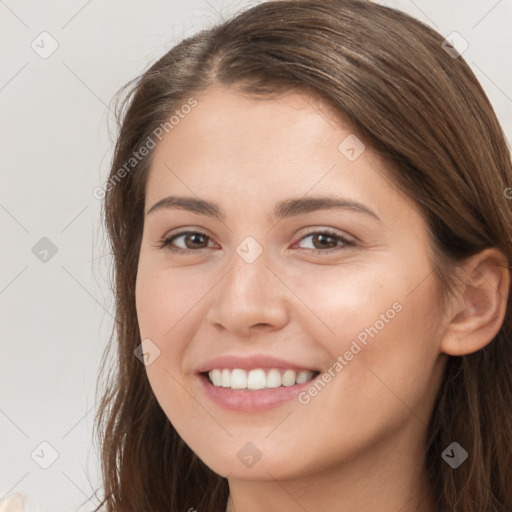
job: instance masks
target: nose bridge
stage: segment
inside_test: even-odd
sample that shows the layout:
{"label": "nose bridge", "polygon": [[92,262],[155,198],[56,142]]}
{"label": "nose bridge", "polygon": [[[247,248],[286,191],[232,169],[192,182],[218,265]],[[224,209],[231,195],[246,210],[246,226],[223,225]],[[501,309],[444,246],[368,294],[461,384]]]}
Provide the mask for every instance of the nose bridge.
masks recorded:
{"label": "nose bridge", "polygon": [[247,295],[255,298],[262,297],[268,288],[268,281],[274,277],[268,268],[269,263],[267,251],[258,251],[252,242],[242,242],[237,248],[231,262],[232,269],[228,287],[230,294],[234,297],[238,296],[245,299]]}
{"label": "nose bridge", "polygon": [[268,254],[256,240],[249,236],[238,245],[229,264],[230,269],[218,285],[217,292],[218,296],[216,303],[209,312],[209,321],[214,324],[221,325],[230,331],[243,331],[256,325],[265,324],[275,328],[280,327],[286,320],[286,307],[282,295],[282,286],[269,268]]}

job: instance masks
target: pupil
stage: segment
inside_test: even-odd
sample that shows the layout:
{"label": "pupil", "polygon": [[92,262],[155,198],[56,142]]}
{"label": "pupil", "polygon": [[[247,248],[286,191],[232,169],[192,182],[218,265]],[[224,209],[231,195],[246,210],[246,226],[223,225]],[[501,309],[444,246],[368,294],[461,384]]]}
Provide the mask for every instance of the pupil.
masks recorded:
{"label": "pupil", "polygon": [[[200,238],[204,236],[203,235],[196,233],[192,233],[194,234],[189,235],[189,240],[192,239],[192,242],[193,244],[197,242],[196,236]],[[199,244],[201,243],[199,242],[198,242]]]}
{"label": "pupil", "polygon": [[[325,234],[318,234],[320,235],[316,235],[316,237],[317,239],[321,237],[325,242],[325,239],[329,239],[334,240],[332,236]],[[333,246],[331,242],[330,247],[332,247]],[[327,246],[325,245],[327,244],[323,244],[323,247]],[[327,245],[329,245],[328,243]]]}

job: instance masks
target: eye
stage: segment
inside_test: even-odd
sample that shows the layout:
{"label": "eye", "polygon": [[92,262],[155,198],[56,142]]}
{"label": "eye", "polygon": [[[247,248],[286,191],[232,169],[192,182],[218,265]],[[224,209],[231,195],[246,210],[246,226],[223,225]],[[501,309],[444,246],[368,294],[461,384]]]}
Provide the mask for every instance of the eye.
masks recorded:
{"label": "eye", "polygon": [[[334,232],[327,230],[322,230],[309,233],[300,239],[301,240],[311,239],[311,242],[314,248],[306,248],[307,251],[310,251],[316,254],[324,253],[333,249],[339,248],[342,249],[348,246],[354,246],[355,242]],[[319,245],[320,249],[316,249]]]}
{"label": "eye", "polygon": [[[210,238],[209,236],[201,232],[195,231],[184,231],[164,239],[160,241],[159,246],[161,248],[167,247],[169,250],[180,253],[190,253],[197,252],[206,247],[201,246],[204,240]],[[172,245],[174,241],[182,238],[186,248],[180,247],[173,247]],[[188,245],[188,243],[192,248],[191,250]]]}
{"label": "eye", "polygon": [[[197,231],[183,231],[161,240],[158,245],[161,248],[167,248],[172,251],[183,254],[197,253],[208,247],[209,236],[204,233]],[[343,249],[350,246],[354,246],[355,242],[334,232],[328,230],[314,231],[302,237],[299,241],[310,239],[314,248],[305,248],[305,250],[317,254],[324,253],[339,248]],[[174,245],[178,239],[182,239],[181,243],[184,247]]]}

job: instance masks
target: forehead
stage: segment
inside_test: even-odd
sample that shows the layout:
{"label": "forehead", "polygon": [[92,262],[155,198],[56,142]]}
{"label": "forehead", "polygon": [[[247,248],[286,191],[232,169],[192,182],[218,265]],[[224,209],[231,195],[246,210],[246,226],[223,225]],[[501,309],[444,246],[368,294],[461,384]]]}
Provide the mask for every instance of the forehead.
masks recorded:
{"label": "forehead", "polygon": [[244,177],[248,179],[256,173],[258,178],[271,177],[274,184],[281,178],[289,179],[293,176],[306,180],[320,170],[325,170],[326,161],[336,165],[340,155],[338,145],[352,131],[335,118],[331,109],[314,97],[291,91],[270,98],[266,97],[248,96],[236,91],[218,87],[210,89],[196,97],[197,105],[179,120],[157,145],[153,157],[151,173],[155,177],[165,171],[166,165],[177,171],[183,170],[192,178],[196,171],[201,172],[199,178],[211,180],[216,173],[222,174],[224,179]]}
{"label": "forehead", "polygon": [[[154,202],[168,194],[194,195],[209,199],[224,198],[227,202],[242,201],[268,201],[273,204],[286,197],[329,192],[337,193],[354,200],[376,203],[379,195],[386,193],[399,197],[380,175],[379,170],[383,169],[383,162],[354,134],[352,129],[333,108],[318,98],[294,90],[270,97],[249,96],[236,91],[223,88],[212,88],[196,97],[197,105],[181,118],[155,148],[146,191],[147,202]],[[347,139],[349,144],[355,140],[361,144],[354,149],[363,152],[355,159],[349,159],[344,151]]]}

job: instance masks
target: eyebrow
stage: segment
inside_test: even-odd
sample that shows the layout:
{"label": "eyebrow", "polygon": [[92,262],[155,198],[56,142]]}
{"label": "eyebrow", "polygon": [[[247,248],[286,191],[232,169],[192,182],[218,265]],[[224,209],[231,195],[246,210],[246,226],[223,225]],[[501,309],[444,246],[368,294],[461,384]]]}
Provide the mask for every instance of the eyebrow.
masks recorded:
{"label": "eyebrow", "polygon": [[[340,209],[349,210],[356,212],[365,214],[375,219],[380,222],[383,222],[376,213],[366,206],[356,201],[330,195],[325,196],[317,196],[305,198],[290,198],[276,204],[273,213],[273,218],[283,219],[308,213],[319,210]],[[186,210],[201,215],[212,217],[221,220],[225,220],[225,215],[217,204],[212,202],[192,197],[168,196],[156,202],[146,213],[147,216],[159,210],[172,209],[179,209]]]}
{"label": "eyebrow", "polygon": [[[366,206],[358,202],[335,196],[316,196],[305,198],[290,198],[280,202],[275,205],[272,217],[282,219],[308,213],[319,210],[334,209],[340,209],[349,210],[365,214],[375,219],[380,222],[382,222],[378,215]],[[170,209],[180,209],[215,218],[221,220],[225,220],[225,215],[222,210],[216,203],[192,197],[168,196],[156,202],[146,213],[147,216],[159,210]]]}

